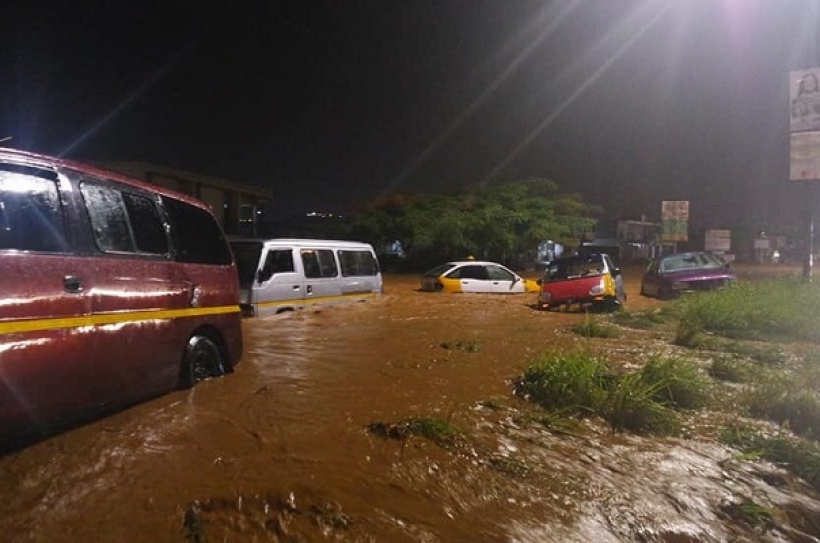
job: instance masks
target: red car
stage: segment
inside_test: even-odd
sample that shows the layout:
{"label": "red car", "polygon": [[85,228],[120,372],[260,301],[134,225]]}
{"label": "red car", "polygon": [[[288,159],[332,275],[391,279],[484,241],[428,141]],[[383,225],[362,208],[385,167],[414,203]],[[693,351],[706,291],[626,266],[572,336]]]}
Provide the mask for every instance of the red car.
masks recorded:
{"label": "red car", "polygon": [[541,292],[538,299],[537,306],[542,309],[550,309],[559,307],[576,305],[583,309],[615,310],[620,308],[626,297],[620,269],[615,266],[609,256],[604,253],[584,253],[562,257],[550,263],[541,281]]}

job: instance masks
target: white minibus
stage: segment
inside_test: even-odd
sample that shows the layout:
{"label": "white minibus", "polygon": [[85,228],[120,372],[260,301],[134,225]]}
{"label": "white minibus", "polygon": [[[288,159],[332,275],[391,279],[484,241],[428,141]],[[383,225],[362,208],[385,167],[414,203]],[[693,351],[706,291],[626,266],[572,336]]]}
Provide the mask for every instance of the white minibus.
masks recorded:
{"label": "white minibus", "polygon": [[371,244],[352,241],[280,238],[276,239],[239,239],[231,241],[238,268],[240,287],[240,305],[245,316],[262,316],[280,313],[314,305],[366,300],[382,293],[383,283],[378,260]]}

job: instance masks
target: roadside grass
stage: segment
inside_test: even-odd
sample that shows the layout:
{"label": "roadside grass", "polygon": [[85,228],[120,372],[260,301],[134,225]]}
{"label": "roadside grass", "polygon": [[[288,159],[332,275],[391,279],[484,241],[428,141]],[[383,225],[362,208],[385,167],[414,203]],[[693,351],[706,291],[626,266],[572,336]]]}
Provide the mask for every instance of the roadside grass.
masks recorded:
{"label": "roadside grass", "polygon": [[369,432],[380,437],[404,441],[413,436],[423,437],[444,448],[449,448],[459,444],[464,440],[464,434],[459,428],[448,421],[434,418],[410,418],[396,423],[372,422],[367,427]]}
{"label": "roadside grass", "polygon": [[766,459],[780,466],[803,479],[816,489],[820,490],[820,447],[818,443],[793,437],[784,433],[766,435],[761,432],[749,428],[737,427],[725,428],[721,435],[721,442],[745,453],[745,457],[758,457]]}
{"label": "roadside grass", "polygon": [[440,347],[447,350],[457,350],[465,352],[478,352],[481,348],[481,342],[476,340],[456,340],[454,341],[444,341],[440,343]]}
{"label": "roadside grass", "polygon": [[749,381],[753,378],[754,370],[749,364],[737,359],[733,357],[718,357],[712,361],[712,363],[708,369],[708,374],[716,380],[734,383],[744,383]]}
{"label": "roadside grass", "polygon": [[692,364],[678,359],[655,357],[639,371],[630,373],[617,373],[612,371],[604,360],[584,351],[546,353],[528,367],[515,385],[515,393],[549,410],[572,416],[600,416],[618,429],[647,434],[672,435],[679,433],[681,426],[676,410],[697,408],[705,404],[709,397],[708,383]]}
{"label": "roadside grass", "polygon": [[612,315],[611,318],[614,323],[629,328],[644,330],[648,330],[661,325],[668,323],[671,317],[670,312],[662,310],[643,310],[637,311],[623,310]]}
{"label": "roadside grass", "polygon": [[796,434],[817,440],[820,439],[820,398],[816,392],[816,388],[811,386],[811,379],[804,378],[799,374],[791,375],[771,374],[768,378],[757,383],[742,394],[742,403],[748,406],[749,413],[753,416],[772,421],[790,430]]}
{"label": "roadside grass", "polygon": [[820,326],[820,286],[789,278],[750,282],[741,281],[725,289],[683,297],[675,302],[680,319],[675,339],[676,344],[686,346],[698,346],[699,335],[708,332],[731,338],[777,341],[799,340],[817,343],[820,339],[817,331]]}
{"label": "roadside grass", "polygon": [[621,330],[617,327],[604,322],[600,319],[594,317],[587,313],[583,322],[570,327],[570,330],[579,335],[589,338],[618,338],[621,334]]}

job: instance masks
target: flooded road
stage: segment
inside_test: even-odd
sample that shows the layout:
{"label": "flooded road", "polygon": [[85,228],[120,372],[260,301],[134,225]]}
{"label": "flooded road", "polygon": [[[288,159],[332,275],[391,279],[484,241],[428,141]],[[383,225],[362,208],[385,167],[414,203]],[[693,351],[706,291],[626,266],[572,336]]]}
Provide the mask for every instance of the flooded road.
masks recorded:
{"label": "flooded road", "polygon": [[[583,315],[532,310],[533,296],[449,295],[417,292],[417,277],[385,277],[385,294],[377,301],[244,321],[245,356],[234,374],[133,407],[0,458],[0,541],[429,541],[818,541],[803,528],[762,533],[726,518],[725,507],[746,498],[795,512],[795,518],[820,518],[820,503],[809,488],[768,464],[735,462],[732,451],[712,442],[635,437],[591,423],[576,431],[559,432],[526,422],[534,408],[511,394],[512,383],[539,353],[591,341],[568,332],[566,326],[583,321]],[[419,436],[388,440],[367,430],[373,422],[392,423],[416,418],[444,419],[461,429],[466,437],[447,449]],[[643,360],[652,339],[638,335],[611,344],[610,354],[627,364]],[[661,303],[638,296],[637,273],[627,277],[628,308],[653,307]]]}

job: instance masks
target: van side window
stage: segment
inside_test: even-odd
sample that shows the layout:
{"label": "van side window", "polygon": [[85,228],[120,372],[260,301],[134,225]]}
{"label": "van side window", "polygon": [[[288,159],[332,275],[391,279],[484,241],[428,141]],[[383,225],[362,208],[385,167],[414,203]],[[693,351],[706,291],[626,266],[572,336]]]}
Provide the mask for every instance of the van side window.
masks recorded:
{"label": "van side window", "polygon": [[301,255],[306,278],[337,277],[338,273],[334,255],[332,250],[314,250],[306,249],[301,251]]}
{"label": "van side window", "polygon": [[265,274],[269,277],[277,273],[294,272],[295,270],[292,253],[292,249],[276,249],[268,252],[264,268]]}
{"label": "van side window", "polygon": [[164,255],[169,252],[164,226],[158,212],[155,201],[148,197],[134,194],[106,186],[83,182],[81,186],[81,190],[91,222],[96,243],[99,249],[104,252],[129,253]]}
{"label": "van side window", "polygon": [[[63,214],[56,182],[56,174],[33,168],[20,168],[10,165],[1,165],[0,170],[0,249],[49,252],[67,252],[69,248],[66,238]],[[44,177],[39,173],[50,174]]]}
{"label": "van side window", "polygon": [[361,251],[339,250],[338,253],[342,274],[344,277],[353,276],[374,276],[379,274],[379,267],[378,262],[370,251]]}
{"label": "van side window", "polygon": [[168,214],[171,224],[172,235],[177,253],[177,260],[183,262],[224,265],[229,265],[233,262],[231,250],[218,224],[210,213],[200,208],[172,198],[162,197],[163,204]]}

